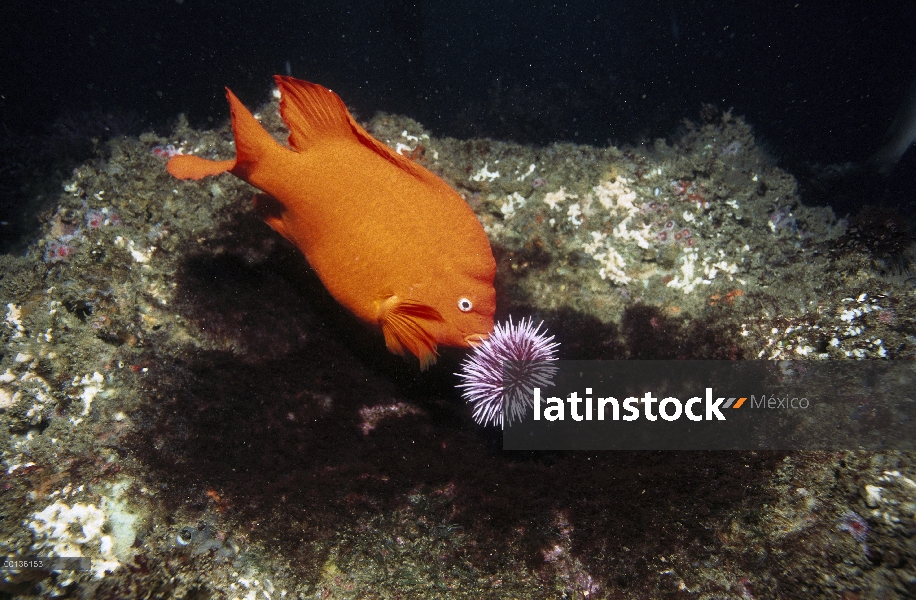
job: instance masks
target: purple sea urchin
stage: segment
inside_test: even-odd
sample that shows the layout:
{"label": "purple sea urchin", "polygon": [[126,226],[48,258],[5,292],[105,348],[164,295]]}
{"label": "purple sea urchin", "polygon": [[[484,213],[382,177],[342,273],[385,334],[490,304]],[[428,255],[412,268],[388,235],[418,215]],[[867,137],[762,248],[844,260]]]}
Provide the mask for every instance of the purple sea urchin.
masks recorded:
{"label": "purple sea urchin", "polygon": [[533,388],[549,386],[557,367],[548,364],[557,359],[555,350],[560,343],[550,343],[555,337],[540,331],[543,321],[535,328],[531,319],[523,319],[514,326],[510,316],[509,323],[498,324],[489,338],[474,349],[472,353],[462,364],[462,371],[457,374],[464,381],[457,386],[463,389],[463,397],[473,406],[473,418],[480,424],[486,425],[490,423],[504,427],[504,413],[508,415],[508,424],[521,419],[533,402]]}

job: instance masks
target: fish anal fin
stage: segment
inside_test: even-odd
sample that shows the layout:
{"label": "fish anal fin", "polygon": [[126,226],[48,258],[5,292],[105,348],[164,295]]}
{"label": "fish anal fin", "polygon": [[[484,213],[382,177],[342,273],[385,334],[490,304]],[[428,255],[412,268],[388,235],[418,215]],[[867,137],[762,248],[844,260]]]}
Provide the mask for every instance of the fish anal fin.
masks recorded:
{"label": "fish anal fin", "polygon": [[440,313],[434,308],[422,303],[410,300],[402,300],[392,297],[382,303],[379,320],[389,351],[404,356],[408,350],[419,359],[421,370],[424,370],[437,361],[437,340],[431,330],[444,321]]}
{"label": "fish anal fin", "polygon": [[295,243],[290,237],[286,224],[282,218],[285,209],[281,202],[269,194],[263,193],[255,195],[253,199],[256,214],[273,229],[287,239]]}
{"label": "fish anal fin", "polygon": [[186,179],[198,180],[207,176],[217,175],[229,171],[234,167],[236,162],[234,159],[218,161],[214,161],[191,155],[176,155],[170,159],[167,165],[167,171],[173,176],[179,179],[188,180]]}

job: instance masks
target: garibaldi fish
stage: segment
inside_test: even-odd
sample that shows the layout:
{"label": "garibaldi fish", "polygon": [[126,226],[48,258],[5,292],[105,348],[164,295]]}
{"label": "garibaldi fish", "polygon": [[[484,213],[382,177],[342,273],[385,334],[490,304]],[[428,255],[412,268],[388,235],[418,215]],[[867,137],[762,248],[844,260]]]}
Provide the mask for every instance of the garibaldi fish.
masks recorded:
{"label": "garibaldi fish", "polygon": [[237,154],[236,159],[213,161],[190,155],[173,156],[166,167],[178,179],[198,179],[227,171],[265,192],[254,197],[256,210],[266,223],[300,249],[331,295],[361,320],[382,331],[389,351],[403,355],[410,351],[424,369],[436,360],[438,345],[467,348],[487,338],[493,329],[495,260],[482,225],[463,199],[439,177],[375,139],[351,117],[340,97],[324,87],[289,77],[275,76],[281,94],[280,113],[290,132],[287,148],[275,141],[227,87]]}

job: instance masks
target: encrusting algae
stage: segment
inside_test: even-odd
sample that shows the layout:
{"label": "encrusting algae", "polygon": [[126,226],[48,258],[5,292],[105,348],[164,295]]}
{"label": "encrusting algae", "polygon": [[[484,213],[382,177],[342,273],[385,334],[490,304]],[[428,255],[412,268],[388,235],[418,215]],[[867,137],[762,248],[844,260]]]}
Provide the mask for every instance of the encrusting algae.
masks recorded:
{"label": "encrusting algae", "polygon": [[389,350],[402,356],[407,350],[419,358],[422,369],[435,362],[438,344],[463,348],[485,339],[493,329],[495,261],[484,229],[464,200],[437,176],[376,140],[352,118],[338,96],[324,87],[289,77],[275,76],[281,95],[280,114],[290,130],[289,149],[277,143],[227,88],[237,149],[236,160],[212,161],[189,155],[174,156],[168,164],[169,173],[180,179],[198,179],[227,171],[265,192],[254,197],[259,216],[302,251],[332,296],[361,320],[382,330]]}

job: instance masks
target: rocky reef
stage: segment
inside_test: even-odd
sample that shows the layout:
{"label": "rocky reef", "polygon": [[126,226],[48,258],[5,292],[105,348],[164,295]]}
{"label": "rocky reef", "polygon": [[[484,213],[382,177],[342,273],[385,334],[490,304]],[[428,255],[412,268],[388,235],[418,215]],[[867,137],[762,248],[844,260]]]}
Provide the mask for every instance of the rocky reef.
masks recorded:
{"label": "rocky reef", "polygon": [[[90,571],[8,570],[0,572],[0,594],[8,597],[141,598],[890,598],[916,595],[916,460],[905,452],[719,452],[503,453],[498,432],[475,425],[455,386],[462,351],[448,349],[430,371],[388,353],[379,334],[367,330],[333,301],[296,250],[255,217],[251,189],[231,176],[181,183],[165,173],[165,159],[177,152],[224,158],[234,155],[230,129],[197,132],[180,121],[168,139],[151,134],[111,141],[106,154],[75,168],[24,256],[0,255],[0,553],[10,556],[82,556],[91,559]],[[485,226],[497,258],[498,318],[530,316],[546,323],[566,359],[912,360],[916,353],[916,296],[913,243],[901,217],[884,208],[849,219],[803,204],[793,178],[756,146],[751,128],[739,117],[708,108],[674,137],[628,148],[555,145],[533,147],[498,141],[438,139],[408,118],[381,114],[366,125],[376,137],[439,174],[463,195]],[[278,140],[286,137],[274,101],[258,114]]]}

